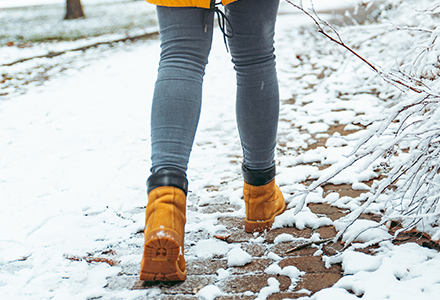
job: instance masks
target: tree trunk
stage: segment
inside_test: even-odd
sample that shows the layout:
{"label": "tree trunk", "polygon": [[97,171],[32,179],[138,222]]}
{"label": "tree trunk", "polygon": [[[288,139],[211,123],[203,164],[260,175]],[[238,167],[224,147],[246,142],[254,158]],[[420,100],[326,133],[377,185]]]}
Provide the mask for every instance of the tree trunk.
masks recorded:
{"label": "tree trunk", "polygon": [[66,14],[64,18],[66,20],[68,20],[82,18],[85,16],[82,8],[81,1],[82,0],[66,0]]}

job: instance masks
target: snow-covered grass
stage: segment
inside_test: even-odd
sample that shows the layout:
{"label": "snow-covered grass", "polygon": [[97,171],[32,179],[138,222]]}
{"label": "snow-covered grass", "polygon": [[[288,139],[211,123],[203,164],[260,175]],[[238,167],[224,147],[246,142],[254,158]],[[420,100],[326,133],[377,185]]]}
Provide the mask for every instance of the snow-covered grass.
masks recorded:
{"label": "snow-covered grass", "polygon": [[68,41],[96,37],[98,36],[115,34],[122,35],[134,35],[149,31],[156,25],[155,12],[154,6],[146,4],[143,0],[110,0],[106,1],[83,1],[83,8],[86,16],[84,19],[72,20],[63,20],[65,13],[65,3],[63,2],[50,5],[32,6],[26,6],[11,8],[0,8],[0,46],[7,44],[11,45],[14,44],[23,47],[30,47],[33,43],[37,43],[53,41]]}
{"label": "snow-covered grass", "polygon": [[[112,41],[133,36],[157,31],[157,21],[154,6],[149,4],[142,0],[88,0],[82,1],[86,15],[84,19],[64,21],[63,17],[65,12],[65,1],[32,1],[32,5],[24,0],[11,3],[6,1],[5,3],[0,2],[0,65],[12,63],[20,60],[79,48],[97,43]],[[84,56],[82,50],[51,58],[39,58],[9,66],[0,66],[0,97],[7,99],[25,93],[30,88],[43,84],[48,80],[52,78],[68,72],[73,64],[77,67],[88,65],[92,59],[90,55]],[[99,49],[88,50],[89,54],[95,52],[99,56],[101,52],[118,45],[116,44],[99,46]],[[13,7],[8,8],[8,3]]]}
{"label": "snow-covered grass", "polygon": [[[21,7],[34,6],[49,5],[53,4],[60,5],[65,5],[66,1],[67,0],[0,0],[0,8],[6,8]],[[82,5],[83,4],[91,4],[116,1],[121,1],[119,0],[81,0]],[[138,1],[136,0],[130,0],[133,1]]]}

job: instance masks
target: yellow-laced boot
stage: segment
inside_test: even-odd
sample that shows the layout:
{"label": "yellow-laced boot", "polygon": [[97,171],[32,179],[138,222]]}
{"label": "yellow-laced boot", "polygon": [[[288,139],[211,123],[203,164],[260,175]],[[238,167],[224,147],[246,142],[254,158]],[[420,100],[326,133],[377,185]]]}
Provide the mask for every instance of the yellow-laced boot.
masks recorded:
{"label": "yellow-laced boot", "polygon": [[266,170],[258,171],[249,170],[248,168],[243,165],[243,174],[244,180],[243,194],[245,202],[246,211],[245,226],[245,232],[262,232],[271,228],[276,216],[284,212],[286,208],[285,200],[279,188],[275,183],[275,167]]}
{"label": "yellow-laced boot", "polygon": [[[145,242],[143,255],[141,263],[140,280],[149,281],[184,281],[186,278],[186,269],[184,255],[184,239],[186,216],[186,202],[187,182],[184,173],[174,170],[161,170],[149,177],[148,184],[148,204],[146,208]],[[161,184],[169,184],[164,186]]]}

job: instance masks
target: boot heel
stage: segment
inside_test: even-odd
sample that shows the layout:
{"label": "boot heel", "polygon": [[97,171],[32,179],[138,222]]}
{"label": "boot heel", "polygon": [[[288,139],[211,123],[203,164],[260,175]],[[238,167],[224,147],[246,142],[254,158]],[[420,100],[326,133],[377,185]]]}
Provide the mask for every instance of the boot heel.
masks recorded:
{"label": "boot heel", "polygon": [[150,231],[146,237],[146,242],[144,248],[144,252],[141,264],[140,280],[149,281],[184,281],[186,278],[186,271],[182,271],[179,266],[178,260],[180,255],[183,255],[181,246],[179,241],[180,239],[178,234],[172,230],[166,229],[157,229],[157,230]]}
{"label": "boot heel", "polygon": [[279,211],[275,212],[273,216],[268,220],[256,221],[252,221],[245,219],[245,232],[251,233],[258,232],[262,232],[270,230],[273,224],[275,217],[281,214],[285,211],[287,206],[284,204],[282,208]]}
{"label": "boot heel", "polygon": [[273,220],[265,221],[251,221],[245,220],[245,232],[250,233],[259,232],[263,232],[266,230],[270,230],[272,226],[273,222]]}

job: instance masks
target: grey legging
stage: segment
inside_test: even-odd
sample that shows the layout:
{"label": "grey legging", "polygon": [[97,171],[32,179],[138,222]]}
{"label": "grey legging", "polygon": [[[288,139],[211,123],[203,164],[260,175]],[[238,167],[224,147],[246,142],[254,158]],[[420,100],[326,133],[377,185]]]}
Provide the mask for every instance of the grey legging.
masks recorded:
{"label": "grey legging", "polygon": [[[200,114],[203,76],[211,46],[214,14],[205,9],[164,7],[157,6],[157,10],[161,40],[161,53],[157,79],[154,92],[151,119],[152,172],[164,167],[173,167],[186,171],[189,158]],[[279,110],[279,95],[274,52],[274,29],[279,0],[240,0],[225,6],[225,12],[234,32],[234,36],[227,39],[236,72],[237,87],[236,104],[237,121],[243,152],[243,162],[249,169],[262,170],[273,166]]]}

